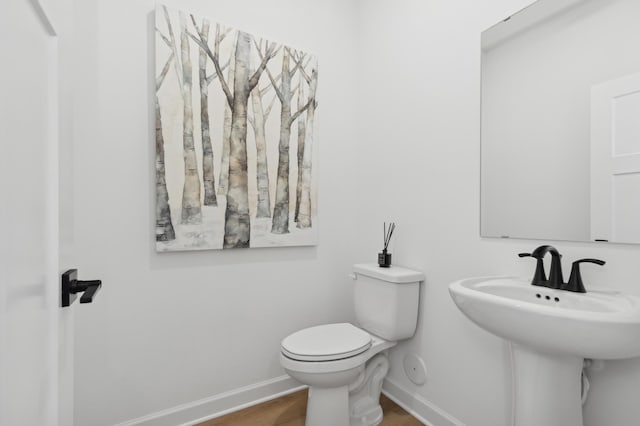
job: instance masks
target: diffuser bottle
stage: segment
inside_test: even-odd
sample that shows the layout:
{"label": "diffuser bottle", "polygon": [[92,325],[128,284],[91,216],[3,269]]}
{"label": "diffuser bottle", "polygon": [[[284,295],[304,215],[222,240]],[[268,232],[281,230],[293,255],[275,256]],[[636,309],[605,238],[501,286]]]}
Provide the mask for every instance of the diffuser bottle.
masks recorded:
{"label": "diffuser bottle", "polygon": [[388,252],[388,248],[391,237],[395,228],[395,223],[391,222],[387,230],[386,221],[383,225],[384,237],[384,247],[382,251],[378,255],[378,265],[381,267],[391,267],[391,261],[392,255]]}

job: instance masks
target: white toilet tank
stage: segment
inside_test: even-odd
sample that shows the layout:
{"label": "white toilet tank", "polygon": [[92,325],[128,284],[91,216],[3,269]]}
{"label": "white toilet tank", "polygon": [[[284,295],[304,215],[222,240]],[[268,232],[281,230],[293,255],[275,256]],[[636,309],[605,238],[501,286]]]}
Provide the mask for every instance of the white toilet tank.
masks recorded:
{"label": "white toilet tank", "polygon": [[354,264],[353,269],[355,279],[354,292],[354,300],[356,316],[359,326],[373,334],[386,340],[395,341],[409,338],[413,336],[416,330],[419,304],[419,283],[426,278],[422,272],[396,266],[382,268],[375,264]]}

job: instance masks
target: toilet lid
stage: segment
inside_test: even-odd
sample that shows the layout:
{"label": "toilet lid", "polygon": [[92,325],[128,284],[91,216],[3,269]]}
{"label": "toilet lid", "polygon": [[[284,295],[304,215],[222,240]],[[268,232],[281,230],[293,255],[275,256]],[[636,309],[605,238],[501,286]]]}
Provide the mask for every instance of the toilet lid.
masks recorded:
{"label": "toilet lid", "polygon": [[296,332],[283,339],[281,346],[284,355],[295,360],[306,361],[327,361],[348,358],[359,354],[367,350],[371,345],[371,338],[370,334],[348,323],[335,323],[307,328]]}

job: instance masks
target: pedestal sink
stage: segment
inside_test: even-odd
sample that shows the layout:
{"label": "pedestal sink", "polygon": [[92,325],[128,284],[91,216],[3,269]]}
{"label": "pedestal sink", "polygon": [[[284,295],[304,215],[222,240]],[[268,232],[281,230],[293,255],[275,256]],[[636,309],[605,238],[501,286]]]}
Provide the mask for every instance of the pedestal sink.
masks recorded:
{"label": "pedestal sink", "polygon": [[611,290],[590,290],[586,293],[576,293],[531,285],[529,280],[512,277],[480,277],[460,280],[451,284],[448,289],[456,305],[475,324],[510,343],[513,373],[513,426],[582,426],[581,375],[584,358],[601,359],[619,359],[640,356],[640,297]]}

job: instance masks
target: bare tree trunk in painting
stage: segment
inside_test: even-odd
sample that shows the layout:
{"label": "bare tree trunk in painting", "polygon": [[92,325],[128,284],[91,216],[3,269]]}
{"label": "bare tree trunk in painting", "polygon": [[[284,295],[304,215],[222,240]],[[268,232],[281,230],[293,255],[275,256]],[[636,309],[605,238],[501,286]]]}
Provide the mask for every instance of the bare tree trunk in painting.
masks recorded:
{"label": "bare tree trunk in painting", "polygon": [[277,92],[281,102],[281,122],[279,143],[276,188],[276,196],[273,216],[272,221],[272,233],[281,234],[288,233],[289,211],[289,151],[291,124],[291,108],[289,94],[291,90],[291,76],[289,68],[289,49],[285,48],[283,52],[280,88]]}
{"label": "bare tree trunk in painting", "polygon": [[245,33],[239,32],[236,46],[234,88],[232,112],[232,122],[229,147],[229,169],[227,199],[227,205],[225,215],[225,225],[224,248],[236,248],[249,247],[250,239],[250,220],[248,194],[247,156],[246,138],[247,134],[247,113],[249,93],[249,86],[250,36]]}
{"label": "bare tree trunk in painting", "polygon": [[[230,141],[232,117],[232,112],[231,107],[228,102],[225,102],[223,128],[223,145],[221,161],[221,166],[218,190],[218,194],[226,195],[228,187],[229,165]],[[230,59],[227,80],[229,87],[234,87],[235,69],[235,49],[232,49],[232,53]]]}
{"label": "bare tree trunk in painting", "polygon": [[181,72],[180,57],[178,53],[176,39],[173,30],[172,26],[171,21],[167,7],[163,5],[163,10],[170,38],[170,39],[163,35],[158,31],[165,43],[172,49],[174,61],[174,70],[176,74],[176,78],[181,89],[182,89],[182,77]]}
{"label": "bare tree trunk in painting", "polygon": [[229,183],[227,195],[227,205],[225,217],[225,227],[224,248],[249,247],[250,243],[250,221],[248,195],[247,154],[246,140],[247,134],[247,115],[249,95],[256,86],[262,73],[266,67],[267,62],[273,56],[269,48],[259,67],[251,77],[249,71],[250,64],[251,38],[249,34],[239,31],[236,46],[234,88],[232,107],[232,125],[230,141],[229,168]]}
{"label": "bare tree trunk in painting", "polygon": [[[317,64],[314,63],[310,79],[309,88],[309,105],[306,114],[306,129],[304,149],[301,166],[302,173],[299,183],[301,191],[299,213],[296,227],[302,229],[312,227],[311,214],[312,207],[311,201],[312,153],[314,129],[314,123],[315,111],[317,107],[316,96],[318,74],[317,71]],[[303,68],[300,73],[304,73]]]}
{"label": "bare tree trunk in painting", "polygon": [[[200,95],[201,131],[203,150],[203,157],[202,161],[204,194],[204,205],[211,206],[217,206],[217,201],[215,189],[214,164],[214,157],[210,134],[210,129],[208,103],[208,91],[209,81],[206,74],[206,70],[208,58],[205,49],[199,48],[199,77]],[[208,20],[203,20],[202,27],[199,32],[202,40],[206,43],[208,42],[209,26]]]}
{"label": "bare tree trunk in painting", "polygon": [[185,180],[183,190],[181,221],[185,224],[196,224],[202,222],[200,180],[198,172],[197,159],[194,143],[193,128],[192,85],[192,70],[189,43],[186,26],[186,18],[184,14],[180,12],[182,73],[183,77],[182,92],[184,104],[183,113],[183,140],[184,160]]}
{"label": "bare tree trunk in painting", "polygon": [[[296,201],[295,207],[294,222],[298,222],[300,206],[301,194],[302,190],[301,186],[302,178],[302,164],[305,141],[305,118],[302,114],[298,117],[297,124],[298,135],[297,154],[297,168]],[[303,77],[301,72],[299,75],[299,87],[297,95],[298,105],[298,109],[302,109],[304,105],[303,97],[304,93],[302,82]]]}
{"label": "bare tree trunk in painting", "polygon": [[235,53],[235,68],[233,94],[222,74],[218,54],[213,54],[204,41],[191,36],[207,53],[211,58],[218,74],[221,85],[232,111],[229,159],[229,175],[227,197],[227,204],[225,214],[225,231],[223,248],[242,248],[250,246],[250,220],[248,196],[247,155],[246,139],[247,135],[247,118],[248,102],[251,91],[256,87],[268,61],[275,56],[273,45],[268,47],[257,70],[251,76],[249,71],[251,47],[251,36],[238,30]]}
{"label": "bare tree trunk in painting", "polygon": [[155,163],[156,173],[156,241],[170,241],[175,239],[175,232],[172,224],[168,193],[166,185],[164,154],[164,140],[162,132],[161,115],[159,102],[156,96],[155,108],[156,112],[156,159]]}
{"label": "bare tree trunk in painting", "polygon": [[257,205],[256,218],[266,218],[271,217],[270,206],[269,182],[267,156],[266,149],[266,137],[265,124],[267,115],[263,108],[261,91],[257,85],[251,93],[253,116],[252,124],[253,124],[255,138],[257,157],[256,161],[257,165],[256,173],[257,185]]}
{"label": "bare tree trunk in painting", "polygon": [[155,118],[156,144],[156,159],[155,163],[156,175],[156,241],[170,241],[175,239],[175,232],[172,224],[169,198],[166,183],[164,143],[160,106],[157,94],[168,71],[171,62],[174,56],[171,54],[156,82]]}
{"label": "bare tree trunk in painting", "polygon": [[279,144],[279,151],[277,173],[275,205],[272,220],[272,227],[271,232],[277,234],[284,234],[289,233],[289,149],[292,123],[308,108],[308,103],[300,109],[293,115],[291,111],[291,101],[293,94],[291,87],[291,81],[294,74],[299,67],[299,63],[295,66],[294,70],[290,70],[290,49],[285,47],[283,51],[282,64],[282,68],[279,87],[267,68],[267,72],[281,104],[281,120]]}
{"label": "bare tree trunk in painting", "polygon": [[[198,27],[195,17],[191,14],[191,19],[200,39],[194,39],[200,46],[200,57],[199,55],[201,98],[201,114],[203,149],[203,171],[205,194],[205,205],[217,205],[217,198],[215,194],[215,181],[213,163],[213,156],[208,110],[208,87],[214,79],[219,78],[218,69],[210,76],[206,76],[206,67],[208,52],[200,43],[208,46],[209,23],[208,19],[203,19],[202,29]],[[227,190],[229,155],[229,141],[231,126],[231,106],[225,101],[223,145],[223,151],[221,159],[221,167],[217,194],[226,195]],[[221,33],[220,25],[216,25],[214,55],[218,57],[221,43],[231,30],[230,28]],[[228,66],[230,66],[228,80],[233,86],[234,67],[233,54],[225,66],[219,67],[220,73]]]}

